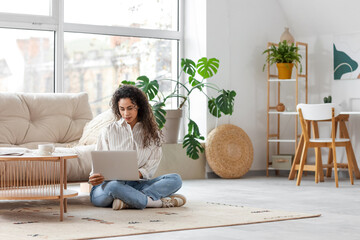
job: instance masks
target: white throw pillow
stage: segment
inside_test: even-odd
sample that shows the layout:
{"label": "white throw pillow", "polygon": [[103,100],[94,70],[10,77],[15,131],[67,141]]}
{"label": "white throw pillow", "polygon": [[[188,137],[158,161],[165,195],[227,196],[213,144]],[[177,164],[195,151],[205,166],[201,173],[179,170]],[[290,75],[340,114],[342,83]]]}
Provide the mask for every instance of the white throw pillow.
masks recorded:
{"label": "white throw pillow", "polygon": [[89,145],[96,144],[98,138],[101,132],[102,128],[106,127],[107,126],[113,122],[117,120],[111,109],[108,110],[100,114],[93,119],[85,125],[82,136],[79,141],[79,145]]}

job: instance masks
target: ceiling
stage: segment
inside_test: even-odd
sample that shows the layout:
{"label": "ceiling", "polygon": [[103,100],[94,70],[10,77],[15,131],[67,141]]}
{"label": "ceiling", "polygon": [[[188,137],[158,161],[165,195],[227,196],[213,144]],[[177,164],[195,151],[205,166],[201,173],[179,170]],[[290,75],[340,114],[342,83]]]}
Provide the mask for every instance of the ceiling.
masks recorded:
{"label": "ceiling", "polygon": [[360,0],[282,0],[278,0],[280,7],[281,7],[288,22],[288,27],[290,27],[290,31],[293,32],[298,36],[305,36],[324,35],[338,33],[349,33],[360,32]]}

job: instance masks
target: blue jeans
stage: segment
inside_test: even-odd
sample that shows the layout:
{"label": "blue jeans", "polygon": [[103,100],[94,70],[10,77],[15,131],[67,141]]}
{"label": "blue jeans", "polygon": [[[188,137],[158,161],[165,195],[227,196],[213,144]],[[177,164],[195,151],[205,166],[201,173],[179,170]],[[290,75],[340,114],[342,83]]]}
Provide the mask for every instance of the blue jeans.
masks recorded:
{"label": "blue jeans", "polygon": [[180,189],[182,185],[182,180],[179,174],[167,174],[150,180],[138,181],[128,181],[116,180],[106,181],[101,184],[97,185],[93,187],[90,193],[90,199],[93,204],[98,207],[111,207],[114,199],[119,199],[130,206],[139,209],[144,209],[146,206],[148,201],[147,197],[151,198],[155,201],[168,196],[174,193]]}

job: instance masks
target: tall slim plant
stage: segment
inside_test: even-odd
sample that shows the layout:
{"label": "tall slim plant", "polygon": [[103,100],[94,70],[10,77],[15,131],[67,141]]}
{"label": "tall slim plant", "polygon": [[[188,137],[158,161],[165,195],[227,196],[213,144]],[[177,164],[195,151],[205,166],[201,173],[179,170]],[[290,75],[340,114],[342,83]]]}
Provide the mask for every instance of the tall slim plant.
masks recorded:
{"label": "tall slim plant", "polygon": [[[174,97],[181,99],[179,106],[181,110],[186,102],[189,110],[190,108],[190,94],[196,89],[203,93],[208,100],[208,111],[215,117],[220,118],[223,114],[228,115],[232,115],[234,108],[234,103],[236,92],[232,90],[227,90],[221,89],[214,84],[207,81],[217,73],[219,66],[219,60],[215,58],[209,58],[203,57],[198,60],[196,64],[192,59],[181,59],[181,72],[176,80],[172,79],[165,79],[151,80],[145,75],[138,77],[136,81],[122,81],[122,84],[130,84],[139,87],[147,96],[150,102],[152,102],[152,108],[158,125],[160,129],[164,127],[166,120],[166,112],[164,109],[167,100]],[[188,118],[188,131],[183,140],[183,148],[186,148],[186,155],[195,160],[199,158],[199,152],[204,152],[204,149],[200,142],[200,141],[205,139],[200,132],[197,124],[191,119],[189,113]],[[176,83],[174,89],[170,94],[166,95],[159,91],[159,81],[168,81]],[[216,91],[217,96],[209,96],[204,90],[208,88]],[[187,74],[187,81],[184,83],[181,82],[181,74]]]}

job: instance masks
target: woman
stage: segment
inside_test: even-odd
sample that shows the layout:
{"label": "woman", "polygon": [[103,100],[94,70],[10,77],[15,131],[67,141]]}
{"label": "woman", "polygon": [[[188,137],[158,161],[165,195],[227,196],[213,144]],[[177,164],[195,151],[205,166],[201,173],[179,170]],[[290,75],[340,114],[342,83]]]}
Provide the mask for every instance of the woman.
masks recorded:
{"label": "woman", "polygon": [[186,203],[186,198],[182,195],[174,193],[180,189],[182,184],[181,177],[177,174],[169,174],[151,179],[155,172],[161,160],[161,140],[158,127],[155,121],[153,113],[145,94],[139,88],[129,85],[123,85],[115,91],[111,100],[112,110],[119,120],[111,124],[103,130],[99,138],[96,146],[96,150],[137,150],[139,173],[139,177],[147,181],[126,181],[118,180],[104,181],[104,177],[99,173],[92,173],[89,178],[89,183],[93,185],[90,195],[91,202],[96,206],[101,207],[111,207],[115,210],[130,208],[143,209],[147,207],[180,207]]}

